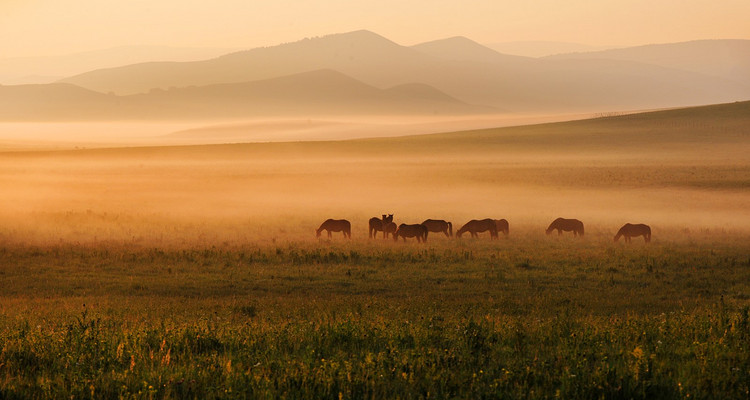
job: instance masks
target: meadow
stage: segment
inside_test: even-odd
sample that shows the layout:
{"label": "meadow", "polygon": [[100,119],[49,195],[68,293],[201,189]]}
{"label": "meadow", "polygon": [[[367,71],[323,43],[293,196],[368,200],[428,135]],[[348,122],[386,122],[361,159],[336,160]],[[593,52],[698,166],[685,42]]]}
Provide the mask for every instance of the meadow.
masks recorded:
{"label": "meadow", "polygon": [[[0,398],[747,398],[750,392],[750,252],[750,191],[748,102],[721,106],[513,128],[355,141],[8,152],[0,154],[3,208],[0,212]],[[510,223],[510,236],[454,239],[431,233],[426,244],[367,238],[367,218],[393,212],[396,222],[419,222],[427,218],[445,218],[457,226],[472,218],[507,218]],[[613,243],[613,235],[624,222],[645,222],[653,227],[653,242]],[[587,226],[584,238],[543,234],[545,226],[557,216],[581,218]],[[315,239],[314,229],[327,217],[351,219],[354,238]]]}

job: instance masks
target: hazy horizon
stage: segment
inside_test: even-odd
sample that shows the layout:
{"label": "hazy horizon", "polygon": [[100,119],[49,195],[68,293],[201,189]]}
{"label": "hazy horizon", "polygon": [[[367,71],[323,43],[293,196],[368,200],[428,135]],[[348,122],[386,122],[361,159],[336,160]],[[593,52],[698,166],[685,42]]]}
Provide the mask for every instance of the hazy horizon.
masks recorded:
{"label": "hazy horizon", "polygon": [[581,0],[563,3],[545,0],[533,4],[482,0],[470,3],[448,0],[430,3],[429,7],[419,4],[388,1],[375,4],[360,1],[329,0],[306,4],[291,3],[287,1],[264,3],[224,0],[210,3],[188,3],[165,0],[157,2],[119,2],[96,0],[75,0],[62,3],[49,0],[20,1],[12,0],[0,3],[0,35],[17,39],[0,43],[0,59],[20,57],[61,55],[132,45],[187,47],[253,48],[295,41],[301,38],[365,29],[377,32],[399,43],[410,45],[445,37],[465,36],[482,43],[533,41],[561,41],[599,47],[620,47],[710,39],[750,39],[750,30],[746,22],[750,16],[750,3],[738,0],[720,2],[668,0],[656,3],[624,1],[592,3]]}

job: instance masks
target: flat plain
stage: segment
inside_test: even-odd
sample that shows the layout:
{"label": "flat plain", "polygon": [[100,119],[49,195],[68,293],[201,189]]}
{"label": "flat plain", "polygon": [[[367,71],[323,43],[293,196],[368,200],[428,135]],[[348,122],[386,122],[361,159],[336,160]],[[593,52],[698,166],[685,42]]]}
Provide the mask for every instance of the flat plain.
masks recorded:
{"label": "flat plain", "polygon": [[[153,398],[191,397],[338,398],[717,398],[746,398],[749,392],[750,220],[750,102],[606,117],[582,121],[394,138],[341,141],[5,152],[0,155],[3,207],[0,214],[0,397]],[[396,222],[417,223],[430,217],[451,220],[455,229],[471,218],[507,218],[511,233],[496,240],[430,236],[426,244],[367,238],[367,219],[392,212]],[[625,222],[648,223],[653,228],[653,242],[613,243],[614,232]],[[352,240],[316,238],[314,230],[326,218],[348,218],[353,224]],[[544,235],[548,222],[559,216],[579,218],[587,225],[585,237]]]}

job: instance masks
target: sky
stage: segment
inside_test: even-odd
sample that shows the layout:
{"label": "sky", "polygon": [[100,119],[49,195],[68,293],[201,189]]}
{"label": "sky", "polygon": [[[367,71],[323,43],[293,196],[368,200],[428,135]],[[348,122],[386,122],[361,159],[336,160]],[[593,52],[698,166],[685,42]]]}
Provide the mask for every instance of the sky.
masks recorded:
{"label": "sky", "polygon": [[750,39],[750,0],[744,0],[444,0],[415,1],[393,0],[114,0],[0,0],[0,58],[65,54],[128,45],[163,45],[183,47],[214,47],[240,49],[274,45],[304,38],[364,29],[373,31],[405,46],[453,36],[464,36],[482,43],[522,41],[558,41],[600,46],[626,46],[705,39]]}

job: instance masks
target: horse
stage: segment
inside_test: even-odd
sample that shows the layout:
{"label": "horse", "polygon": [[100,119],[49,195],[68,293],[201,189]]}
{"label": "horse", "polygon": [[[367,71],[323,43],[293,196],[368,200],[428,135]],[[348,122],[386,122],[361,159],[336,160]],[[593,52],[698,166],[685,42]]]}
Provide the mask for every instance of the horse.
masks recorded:
{"label": "horse", "polygon": [[497,225],[494,219],[486,218],[488,219],[476,220],[472,220],[463,225],[456,233],[456,235],[459,239],[463,233],[468,232],[471,234],[471,237],[478,237],[478,232],[482,232],[489,231],[492,239],[498,238],[498,232]]}
{"label": "horse", "polygon": [[351,239],[351,225],[349,221],[344,219],[338,220],[332,219],[328,219],[324,221],[316,231],[316,237],[320,237],[323,230],[327,230],[328,238],[332,238],[332,232],[343,232],[345,238]]}
{"label": "horse", "polygon": [[394,241],[398,241],[398,237],[402,237],[404,241],[408,238],[416,237],[418,242],[426,242],[428,233],[428,230],[426,226],[421,224],[400,224],[393,237]]}
{"label": "horse", "polygon": [[503,232],[506,237],[509,233],[509,224],[507,220],[505,219],[501,219],[499,220],[495,220],[496,228],[498,232]]}
{"label": "horse", "polygon": [[372,217],[369,221],[369,229],[368,233],[370,238],[373,238],[377,236],[377,232],[382,231],[384,232],[384,238],[386,237],[386,233],[383,228],[384,225],[392,222],[393,218],[393,214],[385,215],[387,214],[382,214],[382,218]]}
{"label": "horse", "polygon": [[580,220],[574,219],[557,218],[552,222],[546,230],[546,234],[549,235],[554,230],[558,230],[558,235],[562,235],[562,231],[572,231],[574,234],[574,236],[584,236],[584,225]]}
{"label": "horse", "polygon": [[452,227],[452,223],[444,220],[439,220],[427,219],[421,223],[427,228],[429,232],[437,232],[435,233],[443,232],[446,237],[453,237]]}
{"label": "horse", "polygon": [[627,223],[622,226],[614,237],[614,242],[617,242],[621,236],[624,236],[626,243],[630,243],[632,237],[643,236],[645,241],[645,243],[649,243],[651,239],[651,230],[650,226],[643,224],[635,224]]}
{"label": "horse", "polygon": [[395,236],[395,234],[398,228],[397,227],[396,223],[392,222],[389,222],[385,224],[383,229],[384,235],[387,239],[389,233],[391,236]]}

